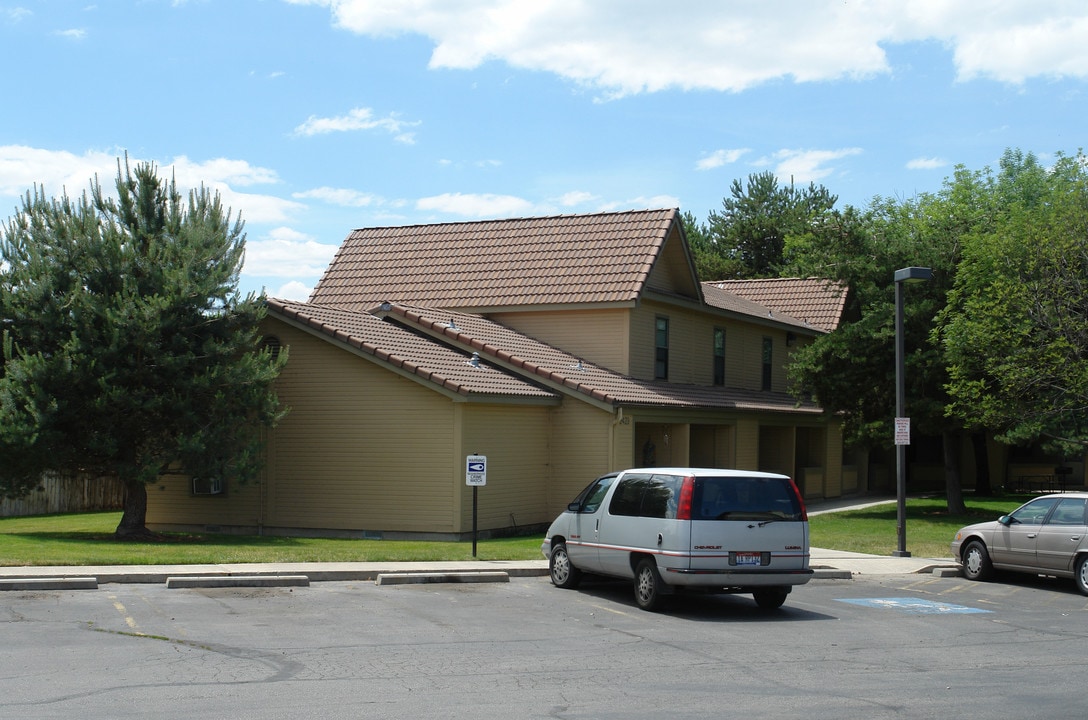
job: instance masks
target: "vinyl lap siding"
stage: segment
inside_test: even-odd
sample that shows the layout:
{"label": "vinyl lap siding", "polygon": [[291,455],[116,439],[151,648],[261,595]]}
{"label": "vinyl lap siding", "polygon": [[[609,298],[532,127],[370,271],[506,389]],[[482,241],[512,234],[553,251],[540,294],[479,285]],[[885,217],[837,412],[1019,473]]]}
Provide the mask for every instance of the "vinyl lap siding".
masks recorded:
{"label": "vinyl lap siding", "polygon": [[490,319],[515,329],[524,334],[573,354],[595,364],[622,374],[628,374],[630,362],[628,355],[629,309],[611,310],[582,310],[575,312],[544,312],[498,313],[490,315]]}
{"label": "vinyl lap siding", "polygon": [[[549,437],[548,408],[510,405],[485,405],[469,404],[463,409],[463,429],[465,454],[479,454],[487,457],[487,484],[477,489],[479,528],[498,528],[517,527],[549,521],[545,494],[550,470],[548,463]],[[460,465],[456,485],[463,494],[461,505],[461,532],[472,531],[472,488],[465,483],[464,458],[460,458]]]}
{"label": "vinyl lap siding", "polygon": [[452,402],[446,397],[363,359],[285,326],[280,339],[290,347],[290,360],[278,383],[281,400],[293,409],[274,432],[265,524],[278,527],[421,532],[449,532],[453,530],[451,468],[453,441]]}
{"label": "vinyl lap siding", "polygon": [[625,459],[618,464],[620,468],[629,466],[630,440],[633,424],[612,426],[613,415],[587,404],[575,402],[565,402],[563,406],[551,410],[552,432],[552,475],[547,491],[547,515],[549,520],[559,513],[591,480],[617,467],[610,459],[610,450],[615,455],[617,445],[621,448],[620,455]]}

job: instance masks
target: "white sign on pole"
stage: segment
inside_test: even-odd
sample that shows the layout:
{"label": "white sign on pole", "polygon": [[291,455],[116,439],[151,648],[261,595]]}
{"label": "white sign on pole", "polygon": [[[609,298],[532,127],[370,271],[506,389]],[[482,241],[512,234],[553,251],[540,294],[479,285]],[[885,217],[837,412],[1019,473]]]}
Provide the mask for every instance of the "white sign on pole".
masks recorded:
{"label": "white sign on pole", "polygon": [[895,445],[910,445],[910,418],[895,418],[894,422],[895,428]]}
{"label": "white sign on pole", "polygon": [[466,485],[471,486],[486,486],[486,456],[480,455],[470,455],[466,457]]}

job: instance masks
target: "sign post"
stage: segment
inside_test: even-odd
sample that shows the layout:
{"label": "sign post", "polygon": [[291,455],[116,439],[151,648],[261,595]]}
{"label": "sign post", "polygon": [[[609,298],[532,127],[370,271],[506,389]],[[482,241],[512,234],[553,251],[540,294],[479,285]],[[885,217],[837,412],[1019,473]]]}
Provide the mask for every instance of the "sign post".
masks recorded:
{"label": "sign post", "polygon": [[472,547],[472,557],[477,557],[477,529],[478,507],[478,488],[486,485],[486,456],[474,454],[466,456],[466,485],[473,488],[472,532],[473,536]]}

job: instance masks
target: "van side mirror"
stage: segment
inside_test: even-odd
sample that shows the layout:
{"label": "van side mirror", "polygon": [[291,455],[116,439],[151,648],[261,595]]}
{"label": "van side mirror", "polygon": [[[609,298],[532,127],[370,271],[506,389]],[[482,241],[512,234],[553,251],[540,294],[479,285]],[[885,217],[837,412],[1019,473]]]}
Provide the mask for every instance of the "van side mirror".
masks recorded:
{"label": "van side mirror", "polygon": [[577,513],[581,510],[581,506],[579,502],[572,502],[568,504],[567,509],[568,511]]}

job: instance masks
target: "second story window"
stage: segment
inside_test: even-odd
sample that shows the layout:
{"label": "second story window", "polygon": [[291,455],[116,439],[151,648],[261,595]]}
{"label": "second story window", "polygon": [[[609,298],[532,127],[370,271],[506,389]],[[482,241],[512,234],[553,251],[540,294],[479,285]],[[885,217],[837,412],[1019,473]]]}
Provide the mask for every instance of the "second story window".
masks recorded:
{"label": "second story window", "polygon": [[657,317],[655,321],[655,350],[654,379],[668,380],[669,322],[667,318]]}
{"label": "second story window", "polygon": [[762,373],[761,390],[770,392],[772,383],[773,342],[771,337],[764,337],[762,343]]}
{"label": "second story window", "polygon": [[717,386],[723,386],[725,382],[725,330],[721,328],[714,328],[713,335],[713,384]]}

